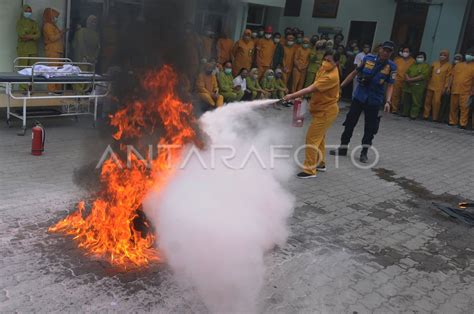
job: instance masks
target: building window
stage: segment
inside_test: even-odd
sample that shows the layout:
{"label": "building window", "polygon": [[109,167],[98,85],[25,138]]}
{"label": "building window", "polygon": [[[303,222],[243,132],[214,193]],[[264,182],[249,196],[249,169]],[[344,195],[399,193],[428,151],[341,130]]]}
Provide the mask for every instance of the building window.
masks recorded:
{"label": "building window", "polygon": [[311,16],[318,18],[336,18],[337,16],[338,9],[339,5],[339,0],[315,0],[314,2],[313,11],[313,15]]}
{"label": "building window", "polygon": [[287,0],[285,6],[284,12],[284,16],[288,16],[299,17],[300,15],[301,8],[302,4],[302,0]]}
{"label": "building window", "polygon": [[266,11],[266,7],[264,6],[259,5],[249,4],[248,10],[247,23],[248,26],[258,27],[264,25]]}

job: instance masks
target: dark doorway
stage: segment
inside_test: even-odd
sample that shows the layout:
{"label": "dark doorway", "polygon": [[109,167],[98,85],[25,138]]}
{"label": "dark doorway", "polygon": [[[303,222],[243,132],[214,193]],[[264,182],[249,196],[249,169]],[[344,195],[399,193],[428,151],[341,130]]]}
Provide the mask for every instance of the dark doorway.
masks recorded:
{"label": "dark doorway", "polygon": [[351,21],[348,42],[357,41],[360,48],[365,44],[373,45],[374,38],[377,22],[357,21]]}
{"label": "dark doorway", "polygon": [[395,44],[399,46],[406,45],[411,48],[412,51],[419,51],[426,22],[429,6],[428,4],[410,3],[398,3],[393,26],[392,31],[391,40],[395,42]]}
{"label": "dark doorway", "polygon": [[465,26],[465,30],[463,35],[462,44],[460,51],[464,53],[467,49],[474,47],[474,32],[471,31],[474,29],[474,5],[471,4],[467,17],[467,21]]}

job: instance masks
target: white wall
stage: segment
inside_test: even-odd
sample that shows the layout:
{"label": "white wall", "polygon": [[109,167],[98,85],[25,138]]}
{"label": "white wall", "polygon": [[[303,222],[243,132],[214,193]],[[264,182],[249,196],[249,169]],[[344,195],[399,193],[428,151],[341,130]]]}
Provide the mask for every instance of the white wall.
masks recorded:
{"label": "white wall", "polygon": [[287,17],[283,16],[283,10],[281,13],[281,19],[279,25],[280,31],[289,26],[295,26],[304,30],[306,35],[310,36],[317,33],[318,26],[333,26],[342,27],[344,36],[347,40],[351,21],[366,21],[377,22],[376,32],[375,34],[374,43],[382,42],[390,39],[396,8],[396,2],[393,0],[340,0],[338,13],[336,18],[312,18],[314,0],[303,0],[299,17]]}
{"label": "white wall", "polygon": [[[459,43],[460,37],[460,33],[462,29],[464,16],[466,11],[468,0],[447,0],[441,1],[433,1],[433,3],[443,3],[443,6],[435,5],[430,6],[425,27],[424,34],[420,50],[424,51],[430,61],[437,59],[440,50],[445,49],[449,49],[451,59],[453,58]],[[469,32],[474,30],[465,30]]]}
{"label": "white wall", "polygon": [[13,60],[16,56],[16,44],[17,40],[16,29],[16,22],[20,16],[21,12],[21,0],[0,0],[0,67],[0,71],[12,71],[12,64]]}

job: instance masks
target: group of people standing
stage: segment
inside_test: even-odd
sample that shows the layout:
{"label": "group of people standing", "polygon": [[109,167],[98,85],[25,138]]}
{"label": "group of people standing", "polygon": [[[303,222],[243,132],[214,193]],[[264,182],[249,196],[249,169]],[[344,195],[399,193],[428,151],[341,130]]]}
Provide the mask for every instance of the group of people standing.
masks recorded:
{"label": "group of people standing", "polygon": [[[199,36],[194,33],[191,25],[187,25],[185,32],[188,43],[194,43],[195,49],[188,49],[188,60],[196,60],[190,62],[189,71],[190,80],[195,81],[196,91],[202,101],[211,107],[217,107],[226,102],[267,98],[282,98],[287,94],[312,85],[322,64],[324,53],[336,45],[340,45],[344,37],[340,34],[334,35],[334,40],[324,39],[320,40],[318,34],[310,38],[304,36],[304,31],[292,28],[286,28],[284,38],[279,32],[274,32],[271,26],[253,31],[249,29],[245,30],[241,39],[235,43],[223,33],[216,39],[213,31],[207,30],[203,36]],[[342,46],[337,70],[341,71],[341,61],[345,62],[345,48]],[[199,72],[197,79],[193,79],[194,73]]]}
{"label": "group of people standing", "polygon": [[[470,108],[472,101],[471,97],[474,93],[474,50],[468,50],[465,55],[456,54],[451,63],[448,50],[440,51],[438,59],[430,65],[426,61],[426,55],[423,51],[412,55],[409,47],[401,47],[398,55],[394,61],[398,69],[394,87],[393,100],[391,108],[392,113],[416,119],[421,115],[425,120],[431,117],[434,122],[446,122],[453,127],[459,124],[460,128],[465,129],[468,125]],[[473,113],[473,129],[474,127],[474,111]]]}
{"label": "group of people standing", "polygon": [[[43,37],[45,58],[64,58],[64,52],[65,34],[70,30],[66,29],[61,29],[58,25],[58,21],[60,14],[57,10],[50,8],[44,9],[42,23],[42,27],[32,18],[33,12],[31,5],[24,5],[22,9],[21,16],[17,22],[16,29],[18,38],[17,43],[17,53],[18,57],[38,57],[38,48],[41,37]],[[76,30],[72,44],[73,54],[73,61],[78,62],[84,62],[96,64],[99,56],[100,48],[100,37],[96,30],[97,26],[97,19],[93,14],[87,18],[86,27],[81,27]],[[37,61],[31,59],[21,59],[18,64],[20,66],[30,66]],[[51,84],[47,86],[50,92],[60,92],[58,85]]]}

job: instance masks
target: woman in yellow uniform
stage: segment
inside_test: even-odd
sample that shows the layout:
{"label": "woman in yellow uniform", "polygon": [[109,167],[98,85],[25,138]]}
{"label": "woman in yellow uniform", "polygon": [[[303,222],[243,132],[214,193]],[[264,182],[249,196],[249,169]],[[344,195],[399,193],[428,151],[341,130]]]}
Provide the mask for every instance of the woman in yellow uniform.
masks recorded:
{"label": "woman in yellow uniform", "polygon": [[433,121],[439,121],[439,115],[442,95],[447,91],[449,82],[449,76],[451,72],[452,67],[449,61],[449,50],[442,50],[439,56],[439,60],[432,63],[431,70],[431,77],[428,84],[425,101],[424,108],[424,113],[423,115],[424,119],[428,119],[431,112]]}
{"label": "woman in yellow uniform", "polygon": [[[64,35],[67,30],[60,30],[57,24],[59,12],[51,8],[45,8],[43,15],[43,33],[45,52],[45,56],[49,58],[62,58],[64,55]],[[48,84],[48,92],[53,92],[58,91],[61,87],[61,85],[55,84]]]}
{"label": "woman in yellow uniform", "polygon": [[331,51],[327,51],[324,55],[322,64],[314,82],[312,85],[297,92],[286,96],[283,99],[287,101],[301,97],[307,94],[313,93],[310,103],[309,111],[313,117],[306,136],[306,143],[305,160],[302,172],[298,173],[297,177],[303,179],[316,177],[318,171],[326,171],[325,160],[325,139],[327,131],[332,125],[336,119],[339,111],[338,102],[339,98],[340,84],[339,70],[337,64],[339,60],[340,56],[337,52]]}
{"label": "woman in yellow uniform", "polygon": [[410,54],[410,49],[407,47],[403,47],[401,50],[400,56],[395,58],[394,62],[397,67],[397,72],[393,91],[391,108],[391,112],[395,114],[399,114],[399,105],[403,94],[403,90],[405,79],[405,75],[407,71],[415,62],[414,58]]}
{"label": "woman in yellow uniform", "polygon": [[234,45],[232,52],[233,60],[233,75],[236,76],[241,69],[244,68],[248,69],[251,68],[254,54],[255,46],[254,41],[250,39],[252,34],[251,30],[247,29],[244,32],[242,39],[238,40]]}
{"label": "woman in yellow uniform", "polygon": [[224,98],[219,92],[216,76],[213,72],[215,66],[211,63],[206,63],[203,73],[200,73],[196,81],[196,91],[199,98],[211,108],[216,108],[222,106],[224,102]]}
{"label": "woman in yellow uniform", "polygon": [[285,43],[284,49],[283,66],[283,79],[288,88],[289,87],[288,82],[289,84],[290,76],[292,73],[294,65],[294,58],[296,50],[295,43],[295,37],[292,35],[288,35],[286,39],[287,39]]}
{"label": "woman in yellow uniform", "polygon": [[305,37],[301,46],[297,49],[294,57],[293,78],[291,92],[294,92],[303,88],[306,77],[307,70],[309,65],[309,56],[311,52],[309,38]]}
{"label": "woman in yellow uniform", "polygon": [[[467,51],[465,57],[465,62],[457,63],[454,67],[452,72],[451,97],[451,104],[449,120],[449,125],[453,126],[459,123],[461,128],[465,129],[467,125],[469,116],[469,97],[474,94],[474,51]],[[460,122],[459,119],[459,112],[460,114]]]}

